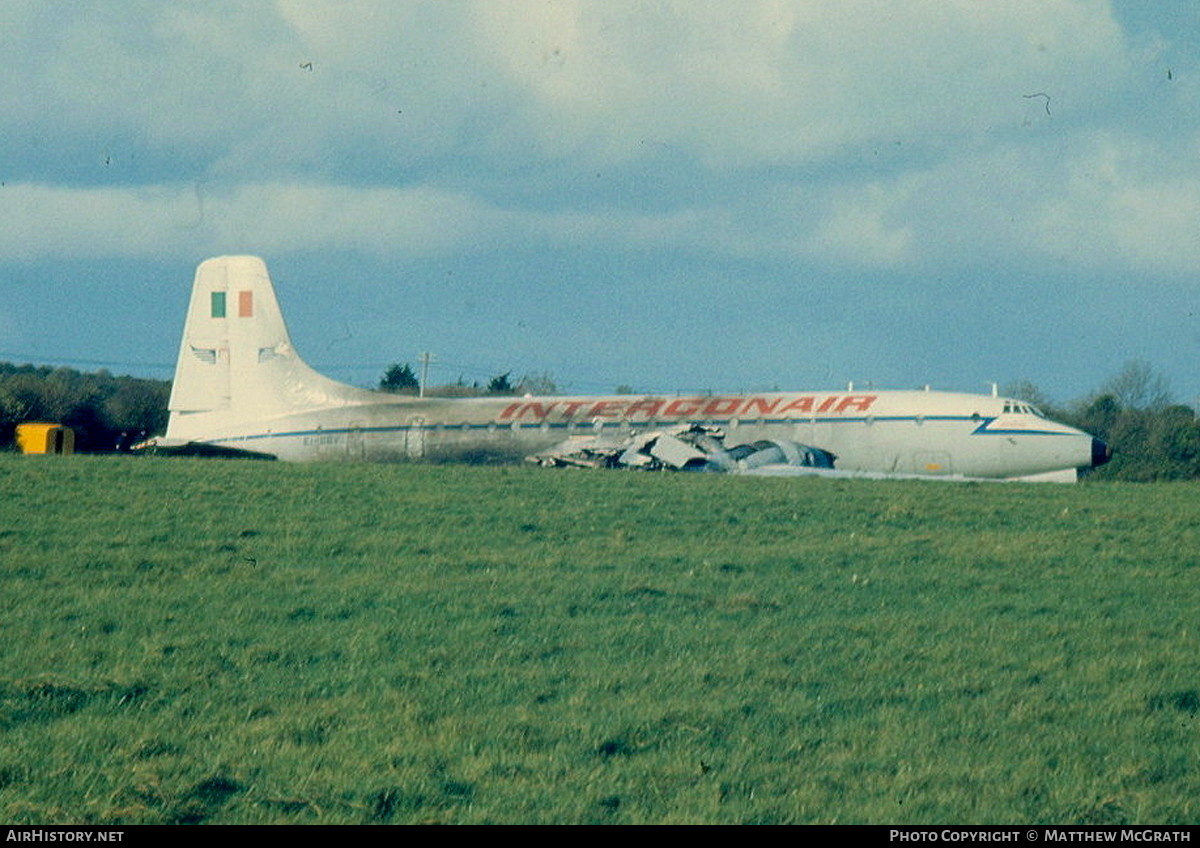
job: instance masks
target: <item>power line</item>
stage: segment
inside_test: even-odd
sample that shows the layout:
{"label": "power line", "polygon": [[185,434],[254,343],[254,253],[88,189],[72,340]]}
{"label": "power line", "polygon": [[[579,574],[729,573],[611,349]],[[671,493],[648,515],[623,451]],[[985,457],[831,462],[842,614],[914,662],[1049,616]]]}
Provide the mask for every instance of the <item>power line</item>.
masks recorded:
{"label": "power line", "polygon": [[175,367],[174,363],[161,363],[107,360],[98,360],[70,357],[53,357],[24,353],[17,353],[0,351],[0,357],[14,363],[18,361],[29,364],[73,364],[108,367],[166,369],[171,371]]}

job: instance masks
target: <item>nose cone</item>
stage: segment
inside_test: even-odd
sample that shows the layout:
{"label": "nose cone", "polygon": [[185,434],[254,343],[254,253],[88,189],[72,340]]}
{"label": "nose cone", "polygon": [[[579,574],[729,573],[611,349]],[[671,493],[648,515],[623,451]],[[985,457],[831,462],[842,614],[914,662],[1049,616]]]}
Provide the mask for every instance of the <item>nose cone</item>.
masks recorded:
{"label": "nose cone", "polygon": [[1110,447],[1100,439],[1092,438],[1091,451],[1092,467],[1098,467],[1110,461],[1112,456],[1112,452]]}

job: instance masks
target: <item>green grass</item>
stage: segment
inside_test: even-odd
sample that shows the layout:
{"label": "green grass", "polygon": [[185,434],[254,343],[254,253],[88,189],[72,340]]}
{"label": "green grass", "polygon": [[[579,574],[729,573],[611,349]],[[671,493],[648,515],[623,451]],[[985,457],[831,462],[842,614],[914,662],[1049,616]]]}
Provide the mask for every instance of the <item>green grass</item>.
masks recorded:
{"label": "green grass", "polygon": [[1192,484],[996,485],[821,480],[391,465],[336,466],[114,458],[0,458],[0,820],[16,823],[248,822],[253,823],[563,822],[1194,823],[1200,820],[1200,645],[1200,488]]}

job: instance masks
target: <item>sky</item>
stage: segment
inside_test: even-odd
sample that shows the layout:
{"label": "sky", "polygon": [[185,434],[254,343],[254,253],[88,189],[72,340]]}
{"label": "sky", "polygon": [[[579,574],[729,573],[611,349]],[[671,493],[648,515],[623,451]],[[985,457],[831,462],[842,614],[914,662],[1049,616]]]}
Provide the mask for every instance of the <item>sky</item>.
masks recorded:
{"label": "sky", "polygon": [[375,385],[388,365],[431,353],[430,383],[483,382],[498,374],[545,375],[570,393],[823,389],[859,386],[985,391],[1027,381],[1059,403],[1091,395],[1132,360],[1151,364],[1184,403],[1200,394],[1200,5],[1190,0],[724,0],[360,0],[0,1],[0,359],[170,378],[196,264],[212,255],[253,253],[266,259],[297,350],[317,370],[355,385]]}

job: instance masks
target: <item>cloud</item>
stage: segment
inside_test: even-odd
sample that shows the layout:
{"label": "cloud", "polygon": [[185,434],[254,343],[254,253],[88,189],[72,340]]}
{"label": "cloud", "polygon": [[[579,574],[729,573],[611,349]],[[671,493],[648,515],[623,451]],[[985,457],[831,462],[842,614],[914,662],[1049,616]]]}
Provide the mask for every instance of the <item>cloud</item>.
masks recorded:
{"label": "cloud", "polygon": [[711,170],[844,157],[847,150],[903,138],[908,144],[943,145],[1011,124],[1023,93],[1049,90],[1064,112],[1094,110],[1128,68],[1127,49],[1106,5],[1085,0],[1048,0],[990,4],[941,0],[810,2],[598,2],[496,3],[361,2],[334,6],[282,0],[275,5],[226,2],[187,7],[142,2],[131,15],[114,16],[107,4],[75,3],[52,26],[41,20],[40,56],[17,38],[0,89],[28,127],[106,138],[209,162],[207,176],[239,178],[334,175],[356,165],[362,180],[466,160],[510,169],[514,162],[572,159],[586,166],[630,162],[650,155],[646,143],[671,146]]}
{"label": "cloud", "polygon": [[851,269],[971,268],[1030,265],[1049,259],[1083,268],[1117,267],[1170,275],[1200,270],[1200,250],[1194,240],[1200,218],[1200,142],[1173,151],[1153,143],[1101,134],[1038,160],[1021,144],[1000,145],[868,182],[845,179],[809,186],[787,181],[765,184],[752,196],[669,204],[659,211],[626,204],[591,205],[586,209],[536,208],[516,198],[489,200],[483,194],[429,184],[401,187],[277,181],[247,182],[205,181],[130,187],[75,187],[21,183],[0,187],[0,213],[8,224],[0,233],[0,255],[24,262],[45,255],[158,257],[242,251],[269,254],[322,250],[347,250],[396,259],[520,249],[684,252],[721,259],[814,262]]}
{"label": "cloud", "polygon": [[1034,219],[1031,235],[1043,251],[1084,267],[1113,266],[1146,274],[1193,274],[1200,269],[1200,245],[1195,237],[1200,230],[1200,149],[1200,136],[1195,136],[1190,145],[1163,144],[1100,132],[1087,144],[1065,174],[1060,192],[1047,197]]}
{"label": "cloud", "polygon": [[599,162],[637,157],[641,139],[680,146],[711,167],[810,161],[843,155],[846,149],[899,138],[928,145],[975,136],[1011,122],[1020,94],[1049,88],[1075,109],[1087,109],[1115,83],[1128,63],[1120,30],[1103,4],[1062,0],[993,4],[958,2],[767,2],[730,4],[689,2],[552,3],[538,6],[486,3],[476,8],[482,45],[511,87],[529,96],[524,116],[547,156],[579,155]]}
{"label": "cloud", "polygon": [[1028,0],[999,4],[949,0],[727,3],[557,0],[544,3],[392,2],[166,5],[142,0],[120,17],[99,1],[73,4],[51,19],[34,2],[10,4],[15,27],[0,35],[0,93],[6,103],[0,152],[11,170],[0,176],[1,252],[26,262],[40,255],[117,256],[349,249],[384,256],[426,256],[502,247],[685,250],[718,257],[819,262],[865,270],[1058,257],[1089,267],[1112,260],[1130,267],[1176,271],[1200,267],[1200,248],[1192,247],[1198,212],[1195,152],[1104,129],[1105,121],[1126,120],[1118,105],[1137,59],[1106,3],[1089,0]]}
{"label": "cloud", "polygon": [[149,256],[179,247],[183,222],[194,219],[196,213],[179,191],[159,188],[150,189],[98,188],[82,189],[19,183],[5,185],[0,191],[0,211],[7,223],[0,233],[0,254],[10,261],[29,262],[48,255],[69,258],[105,256]]}
{"label": "cloud", "polygon": [[911,227],[900,225],[889,219],[894,218],[902,202],[893,197],[881,186],[870,185],[850,196],[835,199],[827,218],[807,243],[807,253],[827,261],[833,259],[845,264],[864,266],[895,267],[907,264],[913,257],[913,231]]}
{"label": "cloud", "polygon": [[345,249],[420,257],[456,250],[469,250],[504,231],[506,216],[464,195],[424,187],[396,189],[274,183],[256,183],[214,190],[201,181],[187,187],[75,188],[22,184],[7,186],[0,193],[0,212],[11,225],[0,231],[0,255],[26,262],[48,253],[70,256],[143,256],[251,251],[269,253],[324,249]]}
{"label": "cloud", "polygon": [[492,205],[475,195],[426,186],[399,188],[270,182],[231,185],[198,181],[188,186],[114,187],[77,188],[31,184],[6,185],[0,192],[0,215],[11,224],[0,232],[0,255],[25,263],[47,254],[71,257],[157,257],[235,252],[274,254],[318,250],[358,251],[381,257],[410,258],[509,250],[516,246],[541,250],[688,251],[710,256],[765,259],[828,258],[869,265],[886,264],[903,259],[911,234],[883,220],[890,213],[881,189],[820,199],[825,219],[814,234],[797,233],[793,217],[770,215],[765,223],[753,209],[718,205],[674,208],[657,213],[619,207],[577,212]]}

